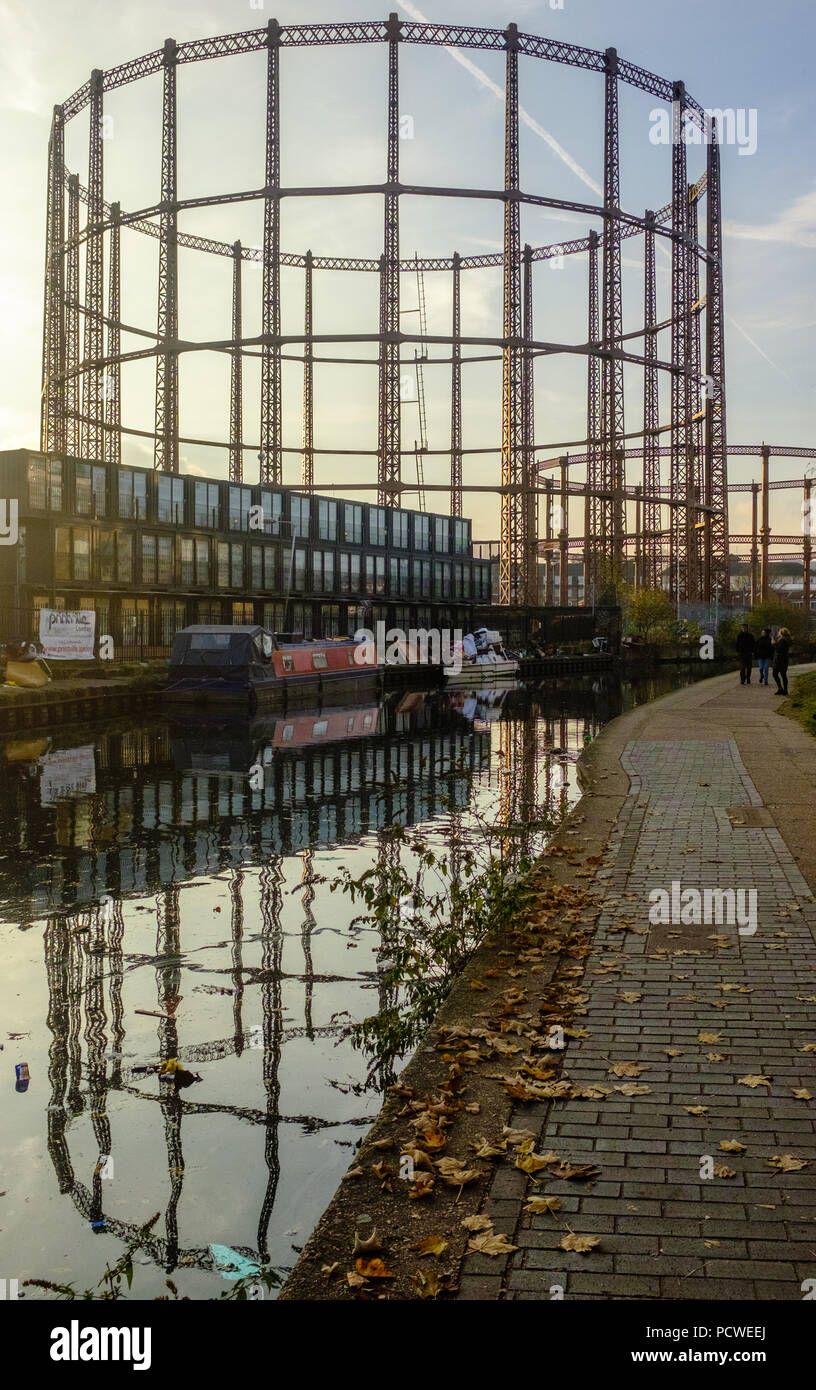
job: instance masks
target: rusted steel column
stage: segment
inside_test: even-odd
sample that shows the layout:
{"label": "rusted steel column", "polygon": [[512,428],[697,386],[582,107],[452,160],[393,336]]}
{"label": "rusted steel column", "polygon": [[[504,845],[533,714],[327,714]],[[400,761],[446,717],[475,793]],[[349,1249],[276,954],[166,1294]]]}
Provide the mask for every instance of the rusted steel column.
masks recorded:
{"label": "rusted steel column", "polygon": [[560,480],[559,551],[559,602],[561,606],[569,606],[568,580],[569,542],[568,515],[568,456],[562,456],[560,460]]}
{"label": "rusted steel column", "polygon": [[233,243],[232,333],[233,347],[231,356],[229,478],[231,482],[238,483],[243,481],[242,421],[243,417],[242,402],[242,376],[243,356],[240,344],[243,335],[242,324],[242,249],[240,240]]}
{"label": "rusted steel column", "polygon": [[753,481],[751,485],[752,495],[752,524],[750,562],[751,572],[751,585],[750,590],[752,607],[757,603],[759,595],[759,562],[758,539],[758,507],[759,485]]}
{"label": "rusted steel column", "polygon": [[519,187],[519,140],[518,37],[517,25],[510,25],[506,31],[505,150],[504,258],[503,277],[502,470],[500,585],[500,605],[516,604],[524,598],[524,563],[523,490],[524,486],[522,382],[523,368],[520,343],[522,324],[521,260]]}
{"label": "rusted steel column", "polygon": [[760,593],[763,601],[768,598],[769,580],[768,558],[770,536],[769,513],[769,474],[770,452],[769,448],[763,444],[761,452],[762,464],[760,548]]}

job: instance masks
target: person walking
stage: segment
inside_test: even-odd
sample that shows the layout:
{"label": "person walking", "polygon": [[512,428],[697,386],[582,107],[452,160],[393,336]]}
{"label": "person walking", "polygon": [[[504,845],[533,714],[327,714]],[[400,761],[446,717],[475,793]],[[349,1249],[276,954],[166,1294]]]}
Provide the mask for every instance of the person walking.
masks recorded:
{"label": "person walking", "polygon": [[750,684],[751,680],[752,660],[756,643],[756,639],[749,629],[747,623],[743,623],[736,639],[736,650],[740,659],[740,684]]}
{"label": "person walking", "polygon": [[787,627],[781,627],[773,646],[774,651],[773,660],[773,673],[777,688],[775,694],[787,696],[789,692],[788,687],[787,675],[789,659],[789,655],[792,639],[790,631]]}
{"label": "person walking", "polygon": [[759,683],[767,685],[774,650],[770,629],[766,627],[761,630],[761,636],[757,639],[754,654],[756,658],[759,674]]}

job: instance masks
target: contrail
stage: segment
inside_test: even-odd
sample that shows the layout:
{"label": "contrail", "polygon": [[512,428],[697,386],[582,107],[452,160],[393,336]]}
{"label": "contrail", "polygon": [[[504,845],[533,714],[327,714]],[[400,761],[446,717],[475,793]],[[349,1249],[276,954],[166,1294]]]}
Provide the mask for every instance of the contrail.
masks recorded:
{"label": "contrail", "polygon": [[[520,105],[519,110],[520,120],[546,143],[563,163],[588,187],[603,200],[604,190],[554,137]],[[445,51],[483,86],[503,102],[505,98],[504,90],[489,77],[487,73],[457,49],[448,45],[442,45]],[[731,315],[727,315],[728,320],[768,364],[781,374],[791,379],[786,371],[773,362],[759,345]],[[401,8],[419,23],[434,23],[408,0],[402,0]],[[670,259],[670,255],[660,238],[658,244],[659,253]]]}
{"label": "contrail", "polygon": [[[547,144],[560,160],[589,188],[602,199],[604,190],[591,176],[560,144],[554,137],[521,106],[519,106],[519,119]],[[442,45],[445,51],[483,86],[503,102],[505,98],[504,90],[489,77],[487,73],[457,49],[448,45]],[[422,23],[434,23],[407,0],[403,0],[401,7],[415,20]]]}

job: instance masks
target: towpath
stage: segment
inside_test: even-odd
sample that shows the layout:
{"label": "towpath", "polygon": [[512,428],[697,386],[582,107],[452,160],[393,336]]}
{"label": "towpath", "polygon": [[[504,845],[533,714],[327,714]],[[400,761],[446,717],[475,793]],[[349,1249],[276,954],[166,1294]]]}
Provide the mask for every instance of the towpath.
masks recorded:
{"label": "towpath", "polygon": [[[606,850],[589,887],[603,903],[582,983],[585,1012],[574,1022],[584,1036],[568,1039],[562,1070],[577,1085],[618,1086],[629,1071],[635,1092],[517,1105],[511,1124],[537,1133],[536,1150],[597,1168],[596,1178],[580,1182],[539,1173],[533,1178],[506,1162],[495,1168],[483,1211],[518,1249],[508,1257],[467,1254],[460,1272],[459,1299],[803,1299],[803,1281],[816,1278],[816,1097],[816,1010],[816,739],[777,712],[778,698],[765,687],[743,688],[731,674],[686,689],[613,722],[594,745],[587,765],[584,810],[596,833],[608,830]],[[746,924],[651,923],[651,893],[674,885],[704,893],[706,887],[739,890],[747,907],[756,893],[756,915]],[[525,1212],[531,1194],[559,1198],[557,1212]],[[584,1254],[560,1246],[568,1233],[600,1240]]]}

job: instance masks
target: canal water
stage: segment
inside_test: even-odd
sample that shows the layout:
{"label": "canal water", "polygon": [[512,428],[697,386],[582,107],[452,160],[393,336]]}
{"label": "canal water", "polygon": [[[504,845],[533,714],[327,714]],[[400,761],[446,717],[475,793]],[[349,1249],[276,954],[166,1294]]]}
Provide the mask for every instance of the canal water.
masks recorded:
{"label": "canal water", "polygon": [[[537,689],[474,695],[391,694],[384,703],[282,718],[208,722],[201,718],[128,720],[4,739],[0,749],[0,1277],[93,1286],[147,1220],[159,1213],[146,1247],[135,1257],[132,1298],[155,1298],[171,1277],[182,1296],[213,1299],[231,1286],[219,1269],[223,1248],[287,1272],[320,1215],[381,1103],[380,1087],[388,1075],[349,1029],[388,1003],[381,937],[348,894],[330,887],[346,869],[355,878],[395,853],[387,830],[399,824],[443,858],[462,843],[488,844],[500,855],[536,852],[578,796],[575,760],[606,722],[622,711],[692,680],[698,668],[628,682],[607,674],[544,681]],[[178,1082],[156,1074],[167,1061],[179,1067]],[[399,844],[412,874],[416,850]]]}

